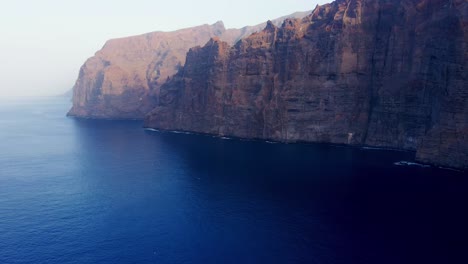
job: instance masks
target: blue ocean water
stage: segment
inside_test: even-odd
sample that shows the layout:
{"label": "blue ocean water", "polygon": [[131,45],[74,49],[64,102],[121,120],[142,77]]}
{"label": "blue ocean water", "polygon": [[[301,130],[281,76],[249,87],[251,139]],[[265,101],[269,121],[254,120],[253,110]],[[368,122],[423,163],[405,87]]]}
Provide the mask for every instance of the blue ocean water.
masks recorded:
{"label": "blue ocean water", "polygon": [[281,144],[213,138],[208,136],[155,132],[142,129],[140,121],[108,121],[82,120],[64,117],[71,103],[63,98],[0,100],[0,263],[299,263],[468,263],[468,175],[460,172],[412,165],[401,161],[413,162],[413,153],[319,145]]}

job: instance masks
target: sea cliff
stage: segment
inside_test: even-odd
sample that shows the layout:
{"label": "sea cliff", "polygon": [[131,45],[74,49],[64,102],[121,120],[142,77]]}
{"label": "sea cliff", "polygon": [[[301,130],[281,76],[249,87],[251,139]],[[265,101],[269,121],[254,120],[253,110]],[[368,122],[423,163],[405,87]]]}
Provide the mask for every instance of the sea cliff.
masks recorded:
{"label": "sea cliff", "polygon": [[185,64],[176,75],[161,87],[157,107],[145,118],[145,126],[165,130],[180,130],[219,135],[274,140],[286,142],[321,142],[365,146],[371,146],[416,151],[416,159],[422,162],[468,170],[468,93],[467,72],[468,2],[461,0],[446,1],[438,0],[338,0],[318,7],[308,16],[302,19],[288,19],[279,27],[269,22],[264,30],[241,40],[233,46],[214,36],[204,47],[194,47],[188,52]]}
{"label": "sea cliff", "polygon": [[[225,29],[223,22],[220,21],[212,25],[204,25],[171,32],[154,32],[141,35],[109,40],[100,51],[86,61],[82,67],[73,89],[73,106],[67,115],[88,118],[119,119],[141,119],[157,105],[160,87],[184,65],[187,52],[191,48],[198,45],[203,45],[212,37],[218,37],[231,44],[256,32],[260,31],[265,27],[266,23],[253,26],[248,26],[238,29]],[[298,12],[272,21],[279,26],[286,17],[304,17],[311,12]]]}

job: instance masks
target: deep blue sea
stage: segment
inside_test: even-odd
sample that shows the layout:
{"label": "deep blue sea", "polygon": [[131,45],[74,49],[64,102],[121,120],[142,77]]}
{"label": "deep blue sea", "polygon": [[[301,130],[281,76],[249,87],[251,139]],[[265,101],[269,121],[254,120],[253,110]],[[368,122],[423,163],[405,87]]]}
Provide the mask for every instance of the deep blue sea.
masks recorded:
{"label": "deep blue sea", "polygon": [[214,138],[207,136],[148,131],[143,129],[140,121],[108,121],[82,120],[65,117],[71,103],[65,98],[0,99],[0,263],[226,263],[376,263],[380,264],[429,263],[445,264],[468,263],[468,175],[455,171],[430,167],[395,165],[399,161],[413,161],[413,153],[312,144],[282,144]]}

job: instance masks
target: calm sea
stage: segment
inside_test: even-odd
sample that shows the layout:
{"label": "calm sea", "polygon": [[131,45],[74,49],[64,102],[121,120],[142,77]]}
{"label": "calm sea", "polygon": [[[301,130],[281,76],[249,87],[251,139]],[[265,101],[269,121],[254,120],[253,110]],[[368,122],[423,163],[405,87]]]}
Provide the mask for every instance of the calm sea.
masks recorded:
{"label": "calm sea", "polygon": [[0,100],[0,263],[320,263],[436,263],[441,264],[468,263],[468,175],[459,172],[428,167],[395,165],[399,161],[413,161],[413,153],[319,145],[278,144],[215,138],[206,136],[155,132],[142,129],[142,123],[137,121],[110,121],[80,120],[64,117],[71,103],[64,98],[41,98],[43,99]]}

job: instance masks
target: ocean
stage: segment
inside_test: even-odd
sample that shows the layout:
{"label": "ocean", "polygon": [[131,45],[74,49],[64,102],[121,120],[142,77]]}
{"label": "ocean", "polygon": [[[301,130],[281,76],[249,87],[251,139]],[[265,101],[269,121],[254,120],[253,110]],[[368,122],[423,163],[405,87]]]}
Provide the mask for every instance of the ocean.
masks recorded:
{"label": "ocean", "polygon": [[323,263],[427,263],[468,263],[468,175],[461,172],[414,164],[414,153],[316,144],[284,144],[145,130],[141,121],[120,121],[76,119],[64,116],[71,104],[67,98],[49,98],[0,99],[0,263]]}

